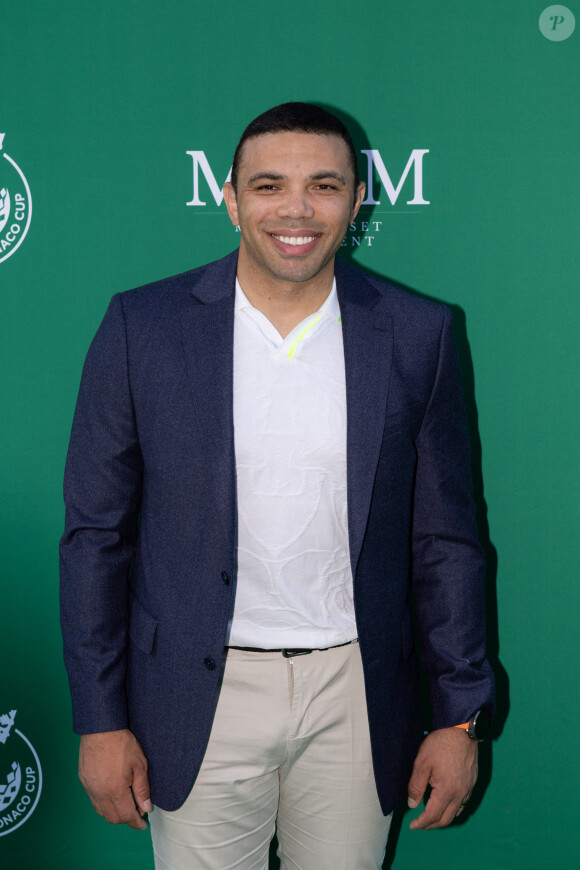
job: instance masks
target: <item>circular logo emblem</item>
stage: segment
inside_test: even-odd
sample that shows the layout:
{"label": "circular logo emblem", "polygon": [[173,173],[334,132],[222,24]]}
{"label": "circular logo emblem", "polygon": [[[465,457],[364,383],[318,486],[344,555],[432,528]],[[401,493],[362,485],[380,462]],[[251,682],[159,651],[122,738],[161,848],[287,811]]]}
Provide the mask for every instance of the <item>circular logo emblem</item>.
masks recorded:
{"label": "circular logo emblem", "polygon": [[30,223],[32,210],[32,202],[28,183],[23,173],[17,164],[3,149],[4,134],[0,133],[0,263],[12,255],[22,243],[28,231]]}
{"label": "circular logo emblem", "polygon": [[37,805],[42,790],[42,773],[38,755],[30,742],[14,725],[16,709],[7,714],[0,715],[0,837],[15,830],[27,821]]}
{"label": "circular logo emblem", "polygon": [[551,5],[542,12],[539,19],[539,27],[543,35],[548,39],[552,41],[561,41],[566,39],[574,33],[575,25],[575,16],[568,7],[561,5]]}

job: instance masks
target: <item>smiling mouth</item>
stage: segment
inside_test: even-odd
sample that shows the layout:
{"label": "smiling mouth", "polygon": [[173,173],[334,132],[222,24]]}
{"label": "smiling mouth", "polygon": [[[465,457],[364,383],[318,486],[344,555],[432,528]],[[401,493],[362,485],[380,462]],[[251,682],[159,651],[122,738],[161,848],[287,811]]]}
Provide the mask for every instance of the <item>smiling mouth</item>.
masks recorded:
{"label": "smiling mouth", "polygon": [[310,235],[301,237],[276,235],[277,234],[271,234],[273,238],[274,238],[285,244],[295,247],[306,245],[314,241],[317,237],[317,235]]}

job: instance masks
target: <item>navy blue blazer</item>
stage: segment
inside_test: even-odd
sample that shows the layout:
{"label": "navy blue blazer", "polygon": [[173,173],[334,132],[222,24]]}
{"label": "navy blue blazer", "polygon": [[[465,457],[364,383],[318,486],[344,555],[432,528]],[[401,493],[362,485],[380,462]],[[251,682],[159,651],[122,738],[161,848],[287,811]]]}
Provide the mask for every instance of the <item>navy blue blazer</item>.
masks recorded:
{"label": "navy blue blazer", "polygon": [[[81,733],[131,728],[148,757],[153,802],[166,810],[178,809],[190,792],[203,757],[217,701],[236,586],[236,482],[233,425],[233,343],[236,252],[215,263],[114,297],[90,348],[84,368],[67,461],[65,479],[66,525],[61,544],[61,596],[65,659],[71,687],[75,730]],[[423,666],[429,680],[435,728],[464,723],[478,708],[492,706],[493,678],[485,656],[483,557],[477,538],[471,489],[469,446],[449,309],[369,277],[337,260],[336,279],[342,319],[346,370],[348,518],[357,625],[363,664],[377,789],[385,814],[402,800],[422,733],[417,662],[409,601],[415,602]]]}

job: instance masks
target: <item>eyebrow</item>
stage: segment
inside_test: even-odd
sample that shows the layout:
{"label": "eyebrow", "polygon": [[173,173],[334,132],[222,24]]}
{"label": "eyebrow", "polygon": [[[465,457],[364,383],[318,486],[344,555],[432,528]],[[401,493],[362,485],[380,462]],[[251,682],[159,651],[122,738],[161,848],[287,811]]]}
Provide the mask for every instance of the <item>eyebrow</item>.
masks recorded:
{"label": "eyebrow", "polygon": [[[333,179],[345,186],[349,186],[344,174],[335,170],[322,170],[309,176],[307,180],[314,181],[321,181],[327,179]],[[262,171],[254,174],[247,180],[250,185],[262,180],[275,181],[286,181],[288,177],[282,174],[268,171]]]}
{"label": "eyebrow", "polygon": [[277,173],[266,171],[254,173],[248,180],[248,183],[251,184],[261,180],[281,181],[286,180],[287,176]]}

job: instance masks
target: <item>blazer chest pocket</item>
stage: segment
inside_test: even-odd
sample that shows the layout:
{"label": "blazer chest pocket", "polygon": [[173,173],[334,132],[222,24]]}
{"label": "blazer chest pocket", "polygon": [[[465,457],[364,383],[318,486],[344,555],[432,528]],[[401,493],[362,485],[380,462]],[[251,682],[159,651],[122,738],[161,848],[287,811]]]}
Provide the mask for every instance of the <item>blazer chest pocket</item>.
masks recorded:
{"label": "blazer chest pocket", "polygon": [[157,627],[157,620],[148,613],[137,599],[133,596],[130,607],[129,634],[131,640],[143,653],[148,654],[152,653]]}

